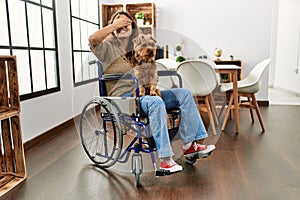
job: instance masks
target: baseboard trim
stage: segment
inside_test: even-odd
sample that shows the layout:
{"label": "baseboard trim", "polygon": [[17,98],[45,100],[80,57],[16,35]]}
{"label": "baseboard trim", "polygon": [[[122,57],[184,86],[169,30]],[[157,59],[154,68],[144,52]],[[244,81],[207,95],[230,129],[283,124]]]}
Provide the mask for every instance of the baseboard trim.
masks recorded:
{"label": "baseboard trim", "polygon": [[48,140],[52,137],[56,135],[61,131],[70,126],[74,125],[74,120],[73,118],[71,119],[66,121],[59,125],[32,139],[28,141],[23,144],[24,145],[24,149],[25,151]]}
{"label": "baseboard trim", "polygon": [[[269,106],[269,101],[267,100],[268,101],[263,101],[259,100],[258,102],[257,100],[258,106]],[[242,102],[246,102],[246,100],[241,100]]]}
{"label": "baseboard trim", "polygon": [[257,101],[258,105],[261,106],[269,106],[269,101],[268,100],[266,101]]}

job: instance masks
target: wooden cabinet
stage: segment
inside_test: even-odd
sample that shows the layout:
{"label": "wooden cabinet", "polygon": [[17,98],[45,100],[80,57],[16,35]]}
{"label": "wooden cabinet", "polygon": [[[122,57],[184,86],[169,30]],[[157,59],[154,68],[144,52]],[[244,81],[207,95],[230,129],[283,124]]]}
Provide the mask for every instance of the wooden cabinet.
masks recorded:
{"label": "wooden cabinet", "polygon": [[135,20],[135,14],[138,12],[143,12],[145,15],[145,20],[144,25],[138,27],[146,34],[151,34],[155,36],[156,18],[156,8],[154,3],[150,2],[148,3],[143,3],[123,4],[102,4],[102,27],[103,27],[107,26],[111,17],[115,12],[120,11],[126,11],[131,14],[131,15]]}
{"label": "wooden cabinet", "polygon": [[0,56],[0,122],[1,120],[0,129],[0,197],[8,191],[26,179],[26,173],[24,153],[21,130],[20,121],[20,104],[18,84],[18,80],[16,60],[16,56]]}

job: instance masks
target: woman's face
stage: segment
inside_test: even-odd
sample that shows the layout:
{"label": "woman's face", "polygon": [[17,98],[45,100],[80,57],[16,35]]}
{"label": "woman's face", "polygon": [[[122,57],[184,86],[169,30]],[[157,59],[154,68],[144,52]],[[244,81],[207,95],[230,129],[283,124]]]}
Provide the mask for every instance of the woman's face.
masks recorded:
{"label": "woman's face", "polygon": [[[117,37],[120,38],[126,38],[130,37],[130,36],[132,32],[132,25],[130,22],[129,24],[122,27],[118,29],[114,32]],[[127,20],[131,21],[130,20],[126,15],[121,14],[117,16],[114,20],[114,21],[119,20],[124,20],[129,21]]]}

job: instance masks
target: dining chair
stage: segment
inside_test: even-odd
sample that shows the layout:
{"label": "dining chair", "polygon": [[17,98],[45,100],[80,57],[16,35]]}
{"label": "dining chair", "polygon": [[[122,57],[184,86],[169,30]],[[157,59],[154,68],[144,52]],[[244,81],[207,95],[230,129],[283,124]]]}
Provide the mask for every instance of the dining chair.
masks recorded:
{"label": "dining chair", "polygon": [[174,59],[166,58],[160,58],[162,59],[158,59],[157,58],[156,63],[160,64],[166,68],[167,69],[176,69],[178,65],[178,64]]}
{"label": "dining chair", "polygon": [[215,105],[214,100],[212,96],[212,92],[216,89],[219,83],[214,67],[210,63],[205,61],[201,59],[202,60],[190,60],[184,61],[179,64],[177,68],[177,72],[182,76],[183,84],[183,88],[189,89],[192,93],[194,97],[199,110],[199,111],[203,111],[207,113],[212,130],[214,135],[218,135],[217,134],[215,123],[217,125],[219,124]]}
{"label": "dining chair", "polygon": [[[271,61],[271,59],[264,59],[264,60],[255,65],[247,77],[237,82],[238,86],[238,96],[239,101],[238,103],[239,107],[247,108],[251,111],[250,112],[252,123],[254,123],[254,119],[252,109],[255,109],[258,118],[262,129],[262,132],[265,132],[265,129],[260,111],[256,98],[255,94],[259,91],[260,87],[260,83],[262,78],[263,73],[265,72]],[[229,93],[229,101],[224,120],[221,131],[224,131],[227,124],[231,109],[234,109],[233,102],[233,86],[232,82],[228,83],[224,83],[220,88],[220,91]],[[240,97],[245,97],[248,99],[242,101]]]}

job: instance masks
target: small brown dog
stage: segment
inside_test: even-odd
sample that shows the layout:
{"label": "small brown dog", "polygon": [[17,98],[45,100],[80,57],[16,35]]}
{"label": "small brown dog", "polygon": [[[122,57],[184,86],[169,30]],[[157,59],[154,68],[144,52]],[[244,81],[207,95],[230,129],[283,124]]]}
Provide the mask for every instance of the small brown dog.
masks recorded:
{"label": "small brown dog", "polygon": [[161,96],[161,92],[160,91],[157,87],[158,78],[157,71],[157,66],[155,62],[156,50],[156,40],[150,35],[146,35],[142,34],[133,40],[134,45],[134,49],[135,65],[133,66],[134,76],[137,78],[139,85],[140,96],[148,95],[155,96]]}

